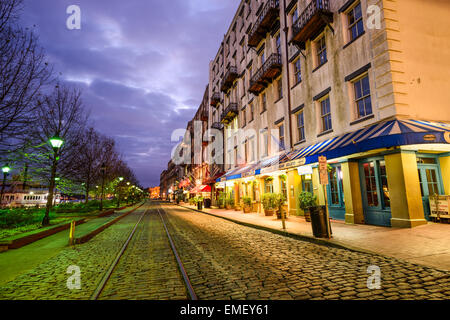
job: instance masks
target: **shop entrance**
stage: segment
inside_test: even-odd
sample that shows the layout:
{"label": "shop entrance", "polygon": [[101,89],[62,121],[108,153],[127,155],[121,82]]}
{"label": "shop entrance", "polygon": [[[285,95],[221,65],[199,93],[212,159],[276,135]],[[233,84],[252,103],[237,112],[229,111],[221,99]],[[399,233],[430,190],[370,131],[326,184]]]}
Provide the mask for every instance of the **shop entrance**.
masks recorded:
{"label": "shop entrance", "polygon": [[424,209],[425,219],[430,221],[430,197],[436,194],[441,195],[443,194],[443,189],[442,178],[438,161],[437,157],[417,156],[418,166],[418,171],[422,197]]}
{"label": "shop entrance", "polygon": [[343,189],[342,176],[343,178],[342,172],[341,165],[332,164],[329,173],[329,184],[327,187],[327,194],[329,210],[330,218],[338,220],[345,220],[345,203]]}
{"label": "shop entrance", "polygon": [[364,160],[360,163],[361,190],[362,194],[363,204],[365,223],[370,225],[385,226],[391,226],[391,214],[389,188],[388,183],[386,169],[386,164],[383,158],[378,159]]}

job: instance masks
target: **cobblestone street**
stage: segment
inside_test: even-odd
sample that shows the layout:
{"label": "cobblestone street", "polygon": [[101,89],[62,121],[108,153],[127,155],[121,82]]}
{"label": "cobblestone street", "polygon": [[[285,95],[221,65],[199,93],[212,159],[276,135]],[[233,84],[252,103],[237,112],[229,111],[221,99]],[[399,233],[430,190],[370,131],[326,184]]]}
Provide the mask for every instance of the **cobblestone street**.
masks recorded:
{"label": "cobblestone street", "polygon": [[[221,219],[174,206],[163,205],[161,212],[198,298],[202,300],[217,299],[416,299],[450,299],[450,274],[433,269],[381,256],[314,244],[243,226]],[[0,288],[0,299],[89,299],[141,216],[146,212],[132,239],[101,294],[99,299],[187,299],[187,292],[156,208],[147,204],[98,235],[86,244],[62,250],[59,254]],[[72,265],[80,266],[81,271],[81,290],[70,290],[65,286],[68,278],[67,268]],[[381,289],[375,290],[367,289],[368,266],[378,266],[381,270]]]}

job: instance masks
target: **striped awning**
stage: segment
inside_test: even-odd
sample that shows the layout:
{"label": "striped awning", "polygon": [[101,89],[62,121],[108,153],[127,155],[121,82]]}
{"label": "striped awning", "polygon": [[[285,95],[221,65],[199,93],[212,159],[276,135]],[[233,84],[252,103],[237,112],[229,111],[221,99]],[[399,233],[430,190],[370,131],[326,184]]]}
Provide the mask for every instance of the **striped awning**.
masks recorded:
{"label": "striped awning", "polygon": [[397,146],[420,144],[450,144],[450,124],[415,120],[391,120],[378,123],[359,130],[329,139],[323,141],[306,147],[289,152],[285,152],[273,157],[259,161],[257,164],[234,169],[225,174],[220,181],[237,179],[251,175],[258,175],[278,170],[282,170],[291,167],[295,167],[318,162],[318,156],[325,156],[329,159],[333,159],[354,154],[382,148],[387,148]]}
{"label": "striped awning", "polygon": [[392,120],[383,122],[349,133],[323,141],[319,143],[290,152],[285,159],[281,163],[281,167],[288,167],[288,164],[303,158],[302,163],[307,164],[318,162],[318,156],[326,156],[328,160],[366,151],[397,146],[419,144],[435,144],[439,143],[450,144],[450,124],[413,120]]}

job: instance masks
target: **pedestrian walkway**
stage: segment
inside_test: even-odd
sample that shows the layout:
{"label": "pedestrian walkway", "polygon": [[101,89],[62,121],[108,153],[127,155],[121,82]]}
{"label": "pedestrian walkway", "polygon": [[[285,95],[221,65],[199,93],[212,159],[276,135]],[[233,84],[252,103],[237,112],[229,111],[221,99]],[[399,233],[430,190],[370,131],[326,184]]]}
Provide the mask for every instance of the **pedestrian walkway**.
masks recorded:
{"label": "pedestrian walkway", "polygon": [[[332,220],[333,237],[329,242],[353,249],[372,252],[443,270],[450,271],[450,225],[432,223],[411,229],[390,228],[364,225],[350,225],[340,221]],[[281,231],[283,223],[275,217],[267,217],[260,213],[245,214],[241,211],[227,210],[215,208],[211,209],[203,209],[204,212],[240,222]],[[314,238],[310,222],[306,222],[303,217],[291,216],[286,220],[286,232],[305,237]],[[182,204],[186,208],[197,209],[194,205]]]}

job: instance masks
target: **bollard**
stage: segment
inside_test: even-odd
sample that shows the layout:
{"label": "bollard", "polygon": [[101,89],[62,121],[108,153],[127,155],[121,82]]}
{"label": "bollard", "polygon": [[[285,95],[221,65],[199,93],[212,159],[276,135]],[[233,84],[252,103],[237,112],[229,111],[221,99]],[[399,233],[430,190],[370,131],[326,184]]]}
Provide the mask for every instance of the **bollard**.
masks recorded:
{"label": "bollard", "polygon": [[69,245],[72,246],[76,243],[74,243],[74,238],[76,222],[74,221],[72,221],[70,226],[69,241]]}

